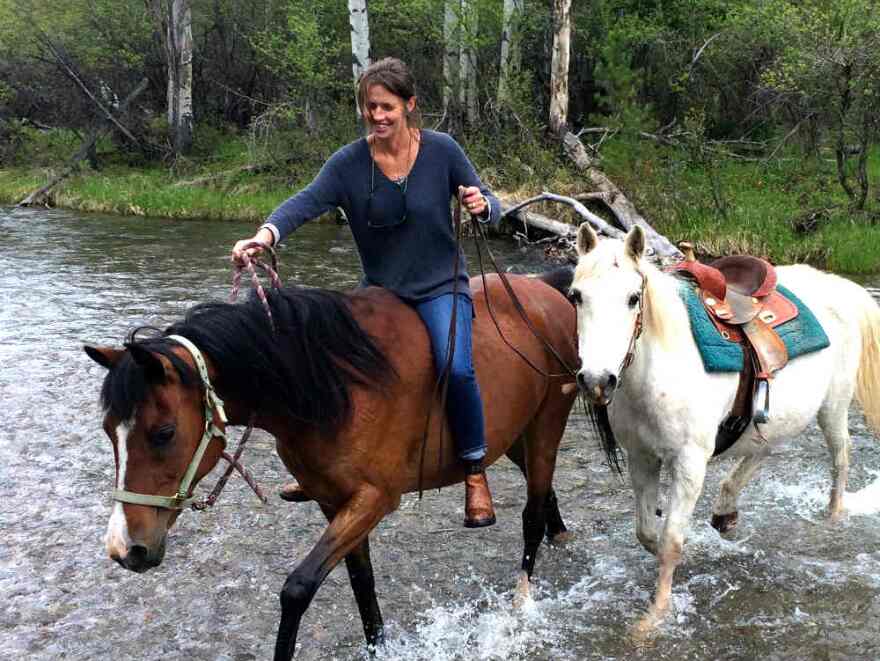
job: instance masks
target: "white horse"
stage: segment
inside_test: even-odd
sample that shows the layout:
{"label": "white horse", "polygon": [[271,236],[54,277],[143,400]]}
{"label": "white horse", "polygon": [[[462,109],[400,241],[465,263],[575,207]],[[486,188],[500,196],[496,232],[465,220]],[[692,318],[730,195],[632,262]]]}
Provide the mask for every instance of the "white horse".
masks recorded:
{"label": "white horse", "polygon": [[[580,360],[579,385],[593,402],[608,405],[610,425],[619,443],[625,448],[636,502],[636,533],[641,544],[658,558],[659,574],[654,599],[646,615],[635,624],[634,633],[639,638],[653,631],[668,611],[674,570],[681,561],[684,534],[703,486],[707,464],[713,453],[717,427],[731,409],[739,378],[737,373],[707,373],[691,332],[687,310],[678,293],[680,280],[657,269],[645,259],[645,235],[637,225],[623,240],[599,240],[587,223],[580,226],[577,243],[579,258],[571,288],[571,298],[577,307]],[[713,525],[722,529],[735,525],[739,494],[778,440],[798,435],[817,416],[833,461],[829,515],[835,521],[842,516],[849,461],[848,407],[855,393],[873,430],[880,430],[880,308],[864,288],[845,279],[801,264],[777,268],[779,283],[796,293],[820,321],[831,343],[828,348],[793,359],[772,381],[770,419],[757,433],[752,425],[723,456],[740,458],[724,481],[713,509]],[[667,466],[672,480],[662,528],[658,530],[658,484],[662,465]]]}

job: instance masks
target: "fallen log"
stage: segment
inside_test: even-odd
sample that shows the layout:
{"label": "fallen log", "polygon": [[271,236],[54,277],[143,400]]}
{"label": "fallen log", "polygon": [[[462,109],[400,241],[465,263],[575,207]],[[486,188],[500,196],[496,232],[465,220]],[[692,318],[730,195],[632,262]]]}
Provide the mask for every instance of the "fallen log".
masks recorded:
{"label": "fallen log", "polygon": [[598,233],[613,238],[620,238],[624,237],[624,232],[612,226],[599,216],[591,212],[582,204],[575,199],[546,192],[515,204],[502,199],[502,221],[507,218],[520,220],[526,228],[530,226],[555,235],[562,238],[574,238],[577,233],[577,226],[555,220],[533,212],[526,212],[522,210],[525,206],[541,201],[547,200],[566,204],[572,207],[575,211],[584,221],[589,222]]}
{"label": "fallen log", "polygon": [[624,230],[628,231],[633,225],[638,224],[645,230],[649,245],[658,259],[663,262],[682,260],[683,254],[667,238],[657,232],[613,182],[598,168],[595,161],[588,154],[581,140],[573,133],[566,131],[562,137],[563,148],[579,170],[586,174],[591,184],[600,192],[608,194],[608,199],[604,201],[614,214],[618,222]]}
{"label": "fallen log", "polygon": [[105,120],[115,124],[118,130],[128,139],[134,144],[140,146],[140,142],[105,106],[86,85],[65,54],[55,46],[51,39],[43,34],[42,39],[44,45],[55,58],[57,62],[66,74],[77,86],[88,99],[99,109]]}
{"label": "fallen log", "polygon": [[[100,137],[111,129],[112,125],[105,119],[97,124],[88,135],[78,150],[70,160],[60,174],[51,179],[47,184],[30,194],[16,205],[20,207],[32,206],[39,203],[54,186],[77,171],[80,161],[87,157],[90,151],[95,145]],[[149,82],[145,77],[139,84],[122,102],[118,108],[121,115],[135,99],[147,89]]]}

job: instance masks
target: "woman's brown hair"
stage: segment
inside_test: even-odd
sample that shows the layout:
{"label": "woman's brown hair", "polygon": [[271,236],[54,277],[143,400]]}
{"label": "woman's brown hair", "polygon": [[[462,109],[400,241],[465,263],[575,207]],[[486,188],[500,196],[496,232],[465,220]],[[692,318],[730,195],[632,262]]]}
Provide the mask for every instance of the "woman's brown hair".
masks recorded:
{"label": "woman's brown hair", "polygon": [[[367,118],[366,107],[366,99],[369,88],[374,85],[381,85],[406,102],[411,98],[416,96],[416,86],[414,77],[406,64],[398,58],[387,57],[373,63],[362,72],[358,80],[357,99],[363,116]],[[421,115],[417,106],[411,113],[407,113],[407,125],[418,129],[421,125]]]}

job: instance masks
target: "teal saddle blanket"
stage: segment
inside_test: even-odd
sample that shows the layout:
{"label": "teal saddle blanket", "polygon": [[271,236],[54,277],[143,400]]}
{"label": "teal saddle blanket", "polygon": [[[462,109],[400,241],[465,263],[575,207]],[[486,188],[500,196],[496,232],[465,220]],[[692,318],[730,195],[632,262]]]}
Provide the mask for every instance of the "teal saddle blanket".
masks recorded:
{"label": "teal saddle blanket", "polygon": [[[743,351],[740,344],[723,339],[713,324],[698,295],[697,290],[692,283],[683,281],[679,289],[679,293],[688,311],[692,333],[702,358],[705,370],[709,372],[740,372],[743,366]],[[798,307],[798,316],[778,326],[774,329],[784,342],[790,359],[826,348],[830,345],[830,341],[818,320],[805,304],[789,290],[781,285],[776,289]]]}

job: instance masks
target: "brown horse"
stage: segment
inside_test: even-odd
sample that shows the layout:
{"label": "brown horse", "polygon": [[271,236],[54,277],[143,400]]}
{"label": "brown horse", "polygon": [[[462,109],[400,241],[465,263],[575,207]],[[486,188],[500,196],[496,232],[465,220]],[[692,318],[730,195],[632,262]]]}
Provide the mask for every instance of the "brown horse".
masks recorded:
{"label": "brown horse", "polygon": [[[161,335],[139,340],[135,332],[123,349],[85,347],[89,356],[109,370],[103,385],[104,429],[115,446],[117,487],[107,538],[108,555],[128,569],[140,572],[162,563],[167,533],[184,506],[193,486],[213,469],[223,452],[224,407],[230,425],[244,425],[253,417],[256,426],[275,436],[280,457],[308,494],[318,502],[329,523],[318,543],[287,579],[280,595],[282,610],[274,659],[292,659],[300,620],[327,574],[344,558],[370,646],[383,641],[383,624],[375,593],[367,536],[383,517],[397,508],[404,493],[463,482],[464,474],[452,448],[448,429],[434,393],[436,377],[425,329],[413,309],[385,290],[370,287],[345,294],[328,290],[288,288],[268,294],[275,329],[255,296],[243,304],[209,303],[198,305]],[[566,532],[551,485],[557,451],[576,393],[562,365],[550,349],[529,330],[496,275],[483,282],[471,280],[476,315],[473,340],[475,366],[483,398],[488,449],[487,465],[506,453],[527,476],[527,502],[523,514],[524,549],[517,597],[528,597],[528,584],[542,537],[554,540]],[[569,366],[577,362],[575,309],[563,294],[571,280],[571,270],[535,277],[508,277],[533,326]],[[529,366],[506,342],[511,344],[533,364]],[[425,438],[429,408],[433,425]]]}

